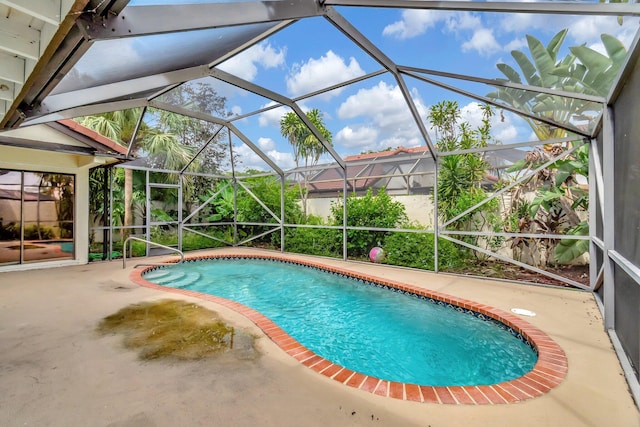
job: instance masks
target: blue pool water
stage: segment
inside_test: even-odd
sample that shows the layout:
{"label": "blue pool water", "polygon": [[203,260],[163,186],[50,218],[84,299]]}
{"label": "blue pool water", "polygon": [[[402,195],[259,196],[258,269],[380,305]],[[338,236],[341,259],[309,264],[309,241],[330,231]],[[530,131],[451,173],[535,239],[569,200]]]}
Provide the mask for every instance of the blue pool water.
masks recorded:
{"label": "blue pool water", "polygon": [[170,287],[189,289],[239,302],[258,311],[272,320],[303,345],[336,364],[364,374],[392,381],[438,386],[494,384],[516,378],[532,370],[537,358],[531,347],[491,321],[407,295],[368,285],[364,282],[315,269],[282,262],[253,259],[215,259],[174,265],[148,272],[143,276],[146,280]]}
{"label": "blue pool water", "polygon": [[62,252],[69,253],[73,253],[74,247],[74,243],[69,241],[45,241],[47,242],[42,242],[42,243],[50,245],[59,245]]}

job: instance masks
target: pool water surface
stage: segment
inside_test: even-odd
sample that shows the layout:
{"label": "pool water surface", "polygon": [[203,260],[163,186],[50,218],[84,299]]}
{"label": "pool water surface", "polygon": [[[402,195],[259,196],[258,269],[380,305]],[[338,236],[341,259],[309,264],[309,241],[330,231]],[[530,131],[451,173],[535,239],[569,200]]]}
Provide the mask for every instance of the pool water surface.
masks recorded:
{"label": "pool water surface", "polygon": [[389,381],[434,386],[471,386],[495,384],[521,377],[532,370],[538,359],[538,354],[524,336],[501,323],[478,312],[408,292],[392,290],[381,284],[290,263],[271,260],[238,258],[234,259],[212,259],[173,265],[152,270],[144,274],[144,279],[160,285],[212,295],[238,302],[259,312],[274,322],[301,344],[323,358],[359,373]]}

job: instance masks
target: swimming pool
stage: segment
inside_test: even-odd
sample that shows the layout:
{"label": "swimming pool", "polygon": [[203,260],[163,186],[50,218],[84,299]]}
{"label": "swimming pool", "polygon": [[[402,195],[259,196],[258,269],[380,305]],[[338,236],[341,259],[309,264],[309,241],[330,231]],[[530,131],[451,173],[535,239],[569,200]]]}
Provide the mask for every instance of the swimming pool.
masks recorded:
{"label": "swimming pool", "polygon": [[[541,362],[538,347],[526,332],[508,320],[498,319],[479,305],[475,306],[420,289],[358,277],[317,265],[307,266],[288,260],[261,259],[242,257],[226,257],[148,270],[142,279],[173,287],[172,291],[194,295],[212,294],[224,301],[236,301],[230,306],[242,312],[242,307],[249,307],[278,325],[285,333],[285,338],[273,339],[290,354],[324,374],[337,380],[341,371],[331,372],[339,368],[352,374],[347,380],[357,382],[354,372],[363,379],[360,388],[365,386],[364,378],[375,378],[389,384],[411,384],[439,388],[480,388],[496,384],[507,384],[537,375],[534,368]],[[541,389],[548,391],[552,382],[536,378]],[[259,316],[254,321],[273,338]],[[518,399],[531,397],[537,393],[529,391]],[[305,350],[312,355],[302,361]],[[401,397],[410,399],[405,389]],[[564,376],[557,372],[554,380]],[[541,357],[547,359],[546,348]],[[419,400],[426,400],[423,393]]]}

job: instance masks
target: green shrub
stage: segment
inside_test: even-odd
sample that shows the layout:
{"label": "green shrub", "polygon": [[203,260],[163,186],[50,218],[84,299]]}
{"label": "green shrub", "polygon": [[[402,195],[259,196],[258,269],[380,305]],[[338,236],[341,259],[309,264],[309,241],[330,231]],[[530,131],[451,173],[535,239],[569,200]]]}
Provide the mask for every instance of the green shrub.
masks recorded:
{"label": "green shrub", "polygon": [[[197,250],[204,249],[214,248],[226,246],[225,244],[216,240],[206,237],[200,235],[192,232],[185,231],[183,234],[182,243],[182,249],[184,252]],[[218,232],[219,235],[213,234],[215,237],[222,238],[222,233]]]}
{"label": "green shrub", "polygon": [[48,227],[39,227],[39,229],[37,225],[24,226],[24,240],[49,240],[55,238],[55,234],[53,230]]}
{"label": "green shrub", "polygon": [[[352,194],[347,199],[347,226],[382,228],[397,228],[408,221],[404,205],[399,202],[393,201],[382,187],[374,197],[371,187],[363,197]],[[350,256],[357,257],[366,257],[371,249],[384,241],[389,232],[360,230],[347,230],[347,249]],[[342,226],[343,222],[343,204],[339,202],[331,205],[331,211],[334,225]]]}
{"label": "green shrub", "polygon": [[[281,184],[278,178],[271,176],[265,177],[242,179],[243,184],[248,187],[255,196],[277,216],[280,217],[281,213]],[[243,222],[251,222],[274,223],[277,221],[257,201],[243,189],[239,185],[237,203],[238,221]],[[302,222],[303,213],[297,202],[297,190],[293,187],[286,187],[284,197],[286,223],[298,223]]]}
{"label": "green shrub", "polygon": [[[392,265],[403,266],[423,269],[433,271],[435,267],[434,233],[420,233],[396,232],[388,235],[384,241],[383,248],[387,254],[385,263]],[[444,239],[439,239],[438,244],[438,262],[439,268],[446,269],[450,269],[459,267],[463,264],[468,252],[465,248],[461,248],[451,242]]]}
{"label": "green shrub", "polygon": [[19,225],[14,222],[10,222],[10,223],[3,226],[0,221],[0,240],[18,240],[20,237],[20,229]]}
{"label": "green shrub", "polygon": [[[127,244],[127,258],[132,257],[142,257],[146,256],[146,244],[143,242],[132,240]],[[113,244],[113,250],[119,252],[123,252],[123,241],[114,241]],[[131,250],[129,251],[129,243],[130,245]]]}
{"label": "green shrub", "polygon": [[342,253],[342,231],[333,229],[305,228],[300,227],[296,228],[289,228],[285,230],[285,251],[289,252],[323,256],[334,257],[340,257]]}

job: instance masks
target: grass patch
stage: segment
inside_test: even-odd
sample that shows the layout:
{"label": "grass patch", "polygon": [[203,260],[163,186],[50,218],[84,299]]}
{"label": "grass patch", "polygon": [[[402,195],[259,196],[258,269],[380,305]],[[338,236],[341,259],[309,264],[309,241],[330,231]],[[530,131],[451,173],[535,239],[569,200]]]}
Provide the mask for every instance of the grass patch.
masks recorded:
{"label": "grass patch", "polygon": [[128,306],[105,318],[98,324],[97,331],[101,334],[124,334],[124,344],[126,348],[139,350],[139,357],[144,360],[166,358],[182,360],[198,360],[214,356],[222,353],[235,352],[243,358],[250,358],[257,353],[254,345],[255,337],[246,332],[228,325],[219,318],[218,314],[201,306],[183,301],[169,300],[135,304]]}

